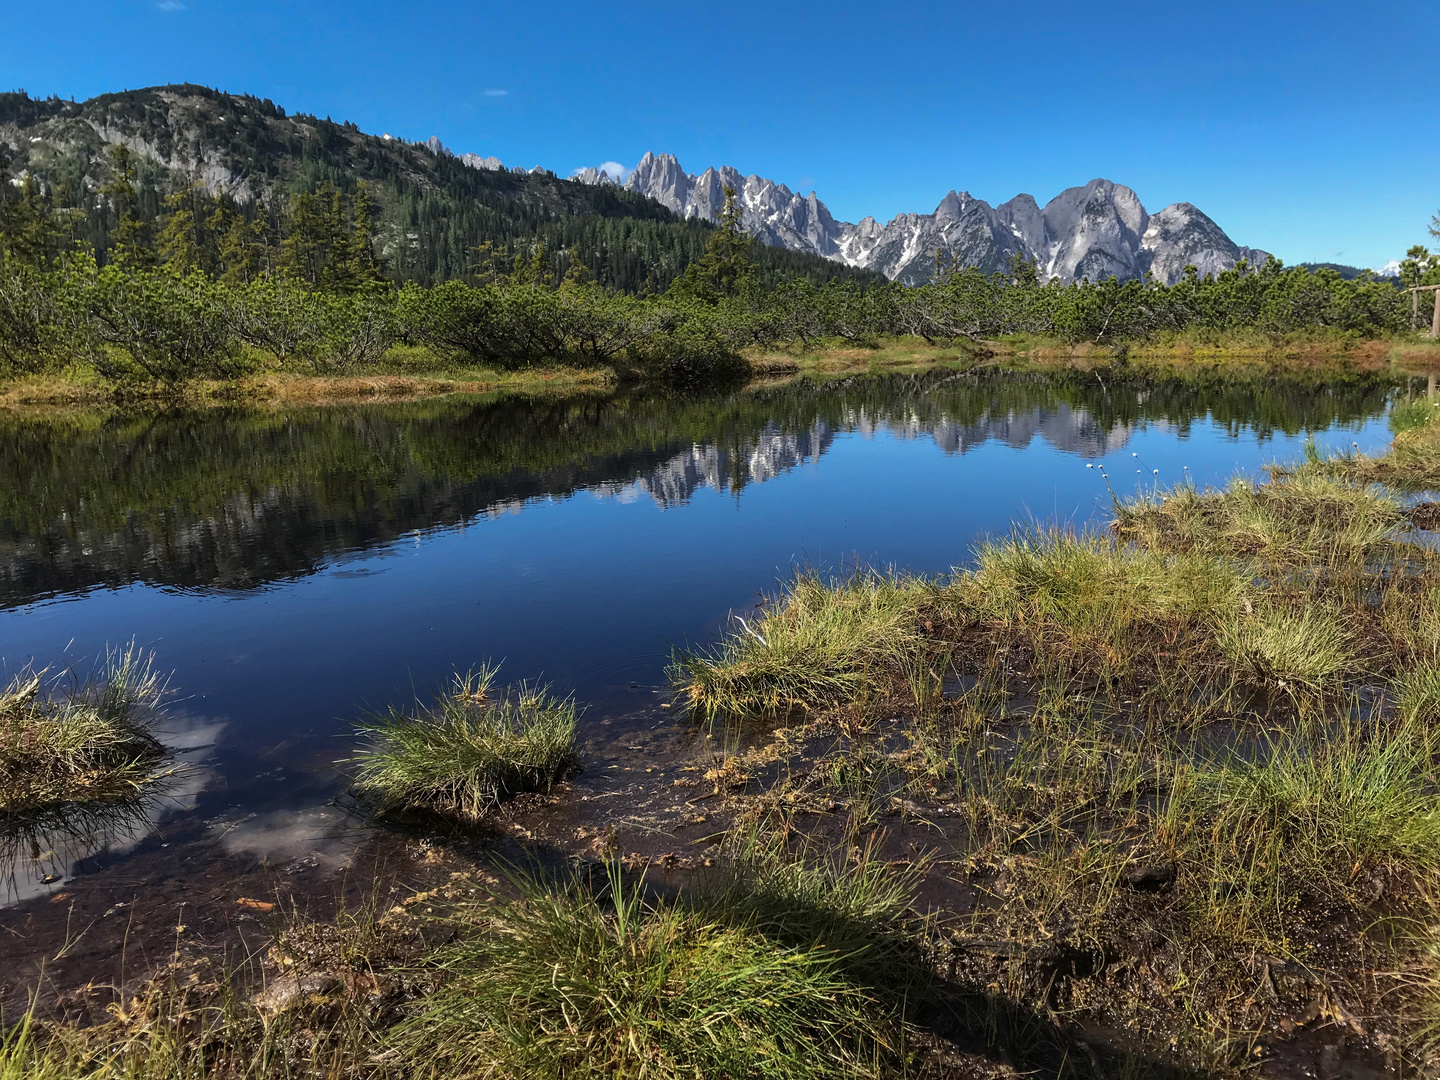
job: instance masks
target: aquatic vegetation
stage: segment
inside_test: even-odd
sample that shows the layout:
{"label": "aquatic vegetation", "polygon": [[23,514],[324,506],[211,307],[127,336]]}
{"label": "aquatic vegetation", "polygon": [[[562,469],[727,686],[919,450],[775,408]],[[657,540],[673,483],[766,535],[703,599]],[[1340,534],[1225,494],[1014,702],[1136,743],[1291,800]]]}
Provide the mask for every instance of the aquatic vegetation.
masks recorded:
{"label": "aquatic vegetation", "polygon": [[[1380,483],[1402,492],[1426,491],[1440,486],[1440,408],[1435,407],[1435,399],[1430,399],[1427,404],[1416,403],[1400,414],[1400,427],[1385,455],[1372,456],[1355,453],[1326,458],[1316,457],[1304,465],[1304,470],[1369,483]],[[1423,410],[1428,407],[1428,416]]]}
{"label": "aquatic vegetation", "polygon": [[451,687],[431,705],[407,710],[396,709],[358,726],[357,732],[368,744],[346,762],[356,772],[352,790],[363,802],[381,812],[423,809],[475,822],[504,800],[522,792],[547,790],[579,766],[575,743],[577,711],[573,701],[556,699],[543,687],[521,686],[492,698],[492,686],[497,669],[489,666],[456,677]]}
{"label": "aquatic vegetation", "polygon": [[153,669],[151,657],[133,646],[109,653],[102,670],[94,678],[77,683],[46,679],[45,672],[27,672],[15,677],[0,696],[0,827],[11,829],[39,824],[74,811],[98,810],[112,804],[133,802],[154,788],[166,751],[152,730],[166,683]]}
{"label": "aquatic vegetation", "polygon": [[[1440,565],[1409,533],[1415,514],[1383,481],[1440,430],[1434,411],[1402,430],[1383,468],[1315,454],[1296,467],[1203,493],[1188,485],[1117,504],[1111,532],[1084,536],[1033,527],[978,546],[971,566],[940,580],[887,578],[880,632],[866,636],[872,620],[850,581],[805,583],[739,626],[705,661],[676,664],[676,681],[693,703],[721,685],[733,714],[763,714],[769,701],[737,675],[771,644],[772,627],[842,626],[844,640],[889,642],[882,664],[810,644],[787,685],[788,725],[773,745],[740,752],[734,773],[752,778],[727,796],[738,818],[786,836],[805,829],[851,851],[860,838],[898,830],[912,852],[938,830],[980,899],[955,903],[957,936],[931,947],[947,956],[953,985],[976,995],[1000,987],[1009,1002],[1063,1009],[1125,1031],[1166,1061],[1211,1075],[1237,1075],[1313,1020],[1315,1007],[1415,1069],[1433,1069],[1439,998],[1432,927],[1440,913],[1440,792],[1435,783],[1440,692]],[[934,674],[932,696],[908,695],[908,670]],[[845,696],[835,684],[862,671],[864,693]]]}

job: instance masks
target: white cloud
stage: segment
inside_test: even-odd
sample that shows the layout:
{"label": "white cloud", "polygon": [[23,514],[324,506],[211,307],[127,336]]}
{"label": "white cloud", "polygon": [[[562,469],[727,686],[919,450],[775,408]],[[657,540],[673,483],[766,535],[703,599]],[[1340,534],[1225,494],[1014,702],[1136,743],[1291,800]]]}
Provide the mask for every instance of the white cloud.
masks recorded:
{"label": "white cloud", "polygon": [[186,10],[187,5],[179,0],[159,0],[156,7],[163,12],[174,12]]}
{"label": "white cloud", "polygon": [[509,91],[505,89],[488,89],[483,92],[486,97],[501,97],[508,96]]}
{"label": "white cloud", "polygon": [[[633,170],[615,161],[604,161],[592,167],[599,172],[605,172],[613,179],[623,184]],[[585,167],[573,169],[570,175],[574,177],[585,171]]]}

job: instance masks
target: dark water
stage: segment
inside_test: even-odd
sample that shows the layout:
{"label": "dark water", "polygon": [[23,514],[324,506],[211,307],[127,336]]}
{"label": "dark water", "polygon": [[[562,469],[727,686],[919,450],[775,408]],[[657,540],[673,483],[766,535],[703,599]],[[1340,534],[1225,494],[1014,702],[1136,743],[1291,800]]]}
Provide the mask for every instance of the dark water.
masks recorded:
{"label": "dark water", "polygon": [[205,762],[164,813],[202,815],[223,842],[265,855],[310,834],[340,783],[330,763],[347,749],[338,738],[364,710],[407,698],[482,660],[503,660],[505,679],[546,679],[587,706],[586,724],[654,708],[672,647],[714,641],[730,611],[747,607],[801,563],[831,569],[865,563],[939,573],[964,562],[975,540],[1031,518],[1084,524],[1103,519],[1109,497],[1094,463],[1105,465],[1120,487],[1192,477],[1202,485],[1299,455],[1305,440],[1375,449],[1385,444],[1389,384],[1124,384],[931,371],[923,375],[849,380],[712,396],[641,393],[547,401],[439,400],[408,404],[168,413],[100,419],[0,417],[0,642],[5,668],[89,666],[107,645],[136,639],[172,677],[177,702],[170,738]]}

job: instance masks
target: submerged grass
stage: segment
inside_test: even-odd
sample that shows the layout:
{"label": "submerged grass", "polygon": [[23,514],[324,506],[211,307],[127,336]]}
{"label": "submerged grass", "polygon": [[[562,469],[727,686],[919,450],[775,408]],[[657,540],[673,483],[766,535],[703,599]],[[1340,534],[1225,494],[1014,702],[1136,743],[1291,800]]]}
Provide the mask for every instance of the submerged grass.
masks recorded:
{"label": "submerged grass", "polygon": [[13,679],[0,696],[0,829],[40,824],[61,814],[137,800],[156,785],[165,749],[152,731],[165,686],[147,654],[133,647],[109,652],[102,670],[89,680],[48,680],[44,672],[25,672]]}
{"label": "submerged grass", "polygon": [[394,709],[358,727],[358,733],[369,744],[345,762],[354,769],[353,794],[380,813],[421,809],[474,822],[502,802],[522,792],[547,791],[579,766],[575,742],[577,711],[573,700],[555,698],[544,687],[519,686],[492,698],[492,686],[497,669],[488,666],[456,677],[451,687],[430,706],[406,710]]}

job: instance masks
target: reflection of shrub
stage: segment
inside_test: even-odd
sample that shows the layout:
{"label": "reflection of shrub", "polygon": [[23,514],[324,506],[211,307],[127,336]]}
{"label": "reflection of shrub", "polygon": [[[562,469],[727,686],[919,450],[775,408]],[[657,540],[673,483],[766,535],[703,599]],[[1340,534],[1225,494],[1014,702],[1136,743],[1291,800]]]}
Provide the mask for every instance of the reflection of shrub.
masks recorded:
{"label": "reflection of shrub", "polygon": [[150,730],[150,719],[165,686],[152,670],[150,657],[132,648],[109,655],[103,676],[63,695],[47,692],[41,673],[18,676],[0,696],[0,823],[21,824],[61,812],[78,805],[93,805],[135,799],[156,781],[155,768],[165,751]]}
{"label": "reflection of shrub", "polygon": [[544,690],[522,686],[508,696],[493,701],[488,694],[496,669],[489,668],[456,677],[453,686],[431,708],[409,712],[395,709],[358,729],[371,744],[350,759],[356,767],[355,794],[381,812],[419,808],[475,821],[503,800],[525,791],[546,790],[576,768],[575,734],[578,714],[572,701],[552,698]]}

